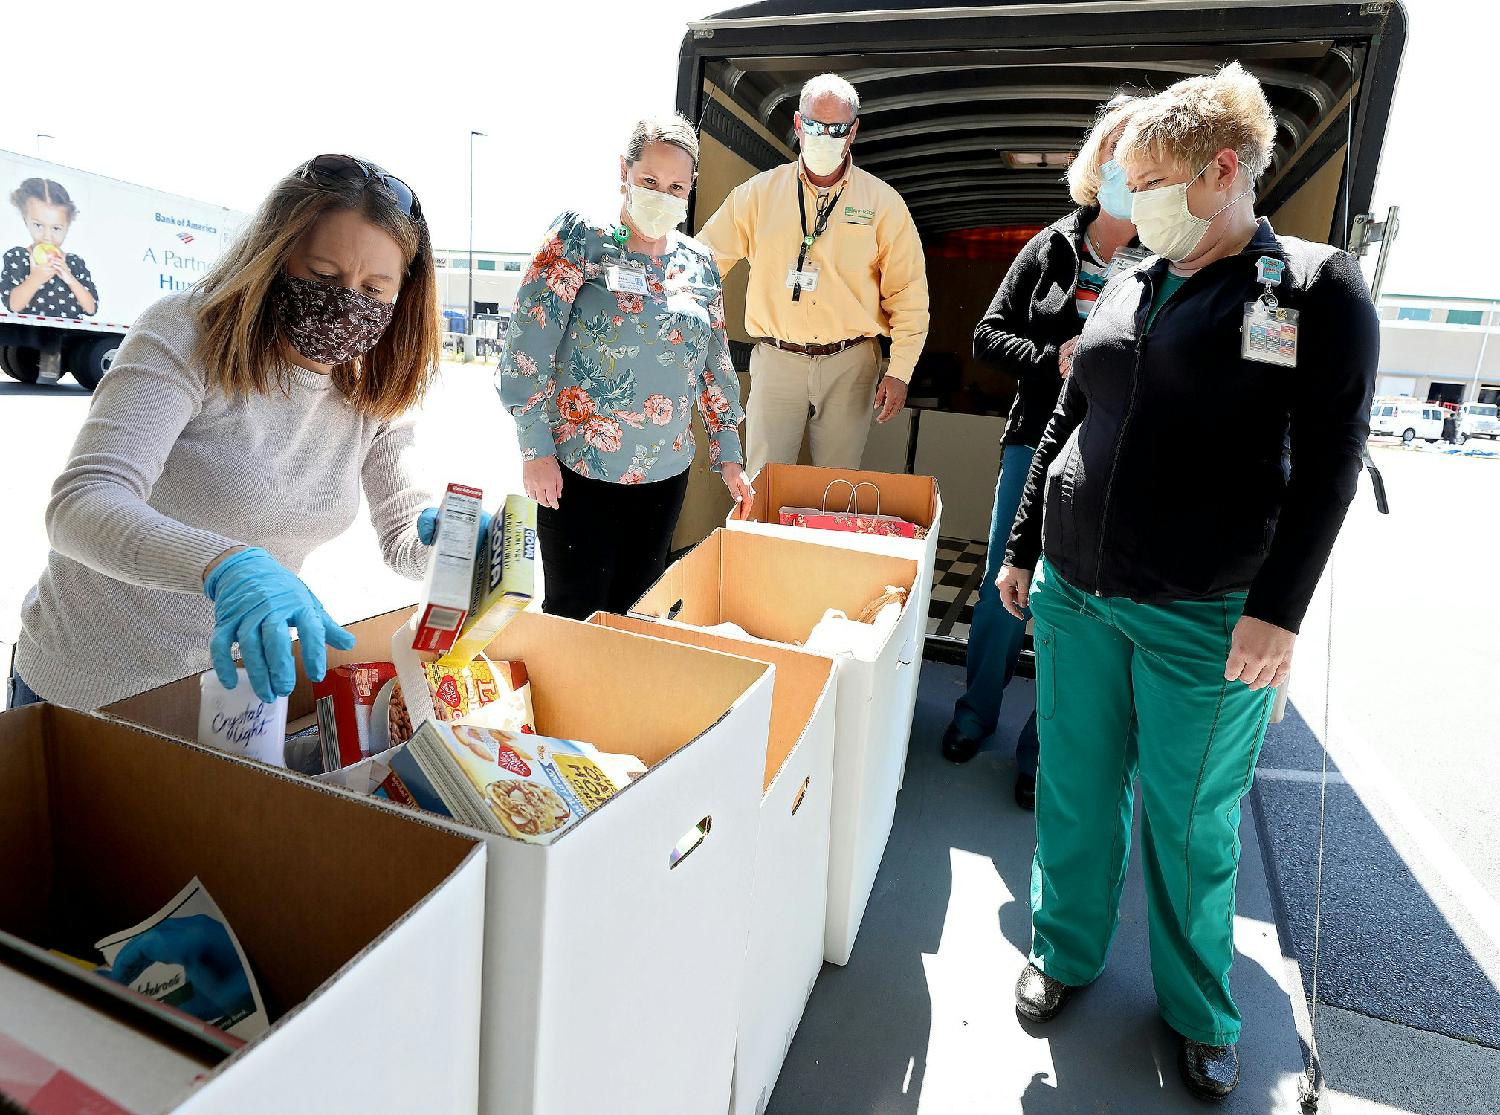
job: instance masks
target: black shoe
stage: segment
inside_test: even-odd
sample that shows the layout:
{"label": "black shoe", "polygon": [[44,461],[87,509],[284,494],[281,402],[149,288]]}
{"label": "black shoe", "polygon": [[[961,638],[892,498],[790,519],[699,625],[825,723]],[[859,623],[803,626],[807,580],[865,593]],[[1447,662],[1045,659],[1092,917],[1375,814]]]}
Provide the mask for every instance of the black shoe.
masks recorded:
{"label": "black shoe", "polygon": [[965,736],[955,723],[950,723],[944,735],[941,748],[943,756],[954,763],[965,763],[974,758],[980,748],[981,740]]}
{"label": "black shoe", "polygon": [[1189,1091],[1199,1099],[1210,1101],[1224,1100],[1238,1085],[1239,1071],[1236,1045],[1212,1046],[1180,1036],[1179,1068],[1183,1080]]}
{"label": "black shoe", "polygon": [[1071,995],[1073,989],[1045,974],[1032,963],[1028,963],[1018,979],[1016,986],[1016,1009],[1019,1016],[1028,1021],[1043,1023],[1050,1021],[1060,1013]]}
{"label": "black shoe", "polygon": [[1014,796],[1017,805],[1024,810],[1034,811],[1036,782],[1035,776],[1022,773],[1018,773],[1015,783]]}

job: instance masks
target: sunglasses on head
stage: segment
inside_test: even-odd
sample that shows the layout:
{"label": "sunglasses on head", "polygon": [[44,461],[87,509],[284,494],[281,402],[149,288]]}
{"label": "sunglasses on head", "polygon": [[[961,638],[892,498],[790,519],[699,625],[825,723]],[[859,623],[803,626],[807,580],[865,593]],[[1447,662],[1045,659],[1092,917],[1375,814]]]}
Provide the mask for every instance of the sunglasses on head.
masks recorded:
{"label": "sunglasses on head", "polygon": [[414,192],[405,182],[375,165],[344,154],[322,154],[309,161],[299,170],[297,177],[325,186],[333,187],[353,182],[374,182],[390,195],[408,216],[418,220],[422,220],[422,210]]}
{"label": "sunglasses on head", "polygon": [[802,123],[804,134],[810,136],[827,135],[834,138],[843,138],[849,135],[857,121],[828,123],[804,117]]}

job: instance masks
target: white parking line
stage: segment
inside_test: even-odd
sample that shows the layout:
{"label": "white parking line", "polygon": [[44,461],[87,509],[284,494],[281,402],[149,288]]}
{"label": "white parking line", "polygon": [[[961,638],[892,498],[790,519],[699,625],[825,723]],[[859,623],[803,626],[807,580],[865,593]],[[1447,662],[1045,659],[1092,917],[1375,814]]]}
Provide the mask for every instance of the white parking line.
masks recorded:
{"label": "white parking line", "polygon": [[[1320,783],[1322,776],[1321,771],[1284,768],[1257,768],[1255,776],[1257,780],[1265,780],[1310,783]],[[1342,773],[1330,770],[1327,775],[1329,785],[1347,784],[1347,780]]]}

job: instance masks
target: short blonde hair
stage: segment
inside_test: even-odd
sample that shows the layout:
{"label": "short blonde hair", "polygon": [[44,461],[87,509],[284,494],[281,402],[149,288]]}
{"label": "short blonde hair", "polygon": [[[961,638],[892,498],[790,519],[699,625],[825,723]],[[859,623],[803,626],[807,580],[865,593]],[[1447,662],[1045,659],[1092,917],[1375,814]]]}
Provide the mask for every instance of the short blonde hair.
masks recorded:
{"label": "short blonde hair", "polygon": [[1103,152],[1109,137],[1122,125],[1128,123],[1136,111],[1145,103],[1144,99],[1121,92],[1099,109],[1094,125],[1067,171],[1068,189],[1075,203],[1082,206],[1095,205],[1102,180]]}
{"label": "short blonde hair", "polygon": [[1117,146],[1117,158],[1124,163],[1142,155],[1169,163],[1193,172],[1208,164],[1220,150],[1234,149],[1252,184],[1269,168],[1276,127],[1271,108],[1258,80],[1234,61],[1211,76],[1198,76],[1179,81],[1148,101],[1134,116]]}

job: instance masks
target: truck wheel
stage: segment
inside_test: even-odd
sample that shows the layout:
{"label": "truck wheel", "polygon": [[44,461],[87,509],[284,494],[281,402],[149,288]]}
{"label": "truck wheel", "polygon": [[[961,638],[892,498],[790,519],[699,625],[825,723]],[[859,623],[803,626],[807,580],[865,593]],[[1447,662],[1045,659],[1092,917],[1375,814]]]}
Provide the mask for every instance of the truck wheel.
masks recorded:
{"label": "truck wheel", "polygon": [[40,364],[40,351],[34,348],[25,348],[17,346],[0,346],[0,368],[10,377],[23,383],[30,384],[36,383],[39,376]]}
{"label": "truck wheel", "polygon": [[68,355],[68,370],[79,384],[90,391],[94,391],[110,367],[121,342],[118,336],[110,335],[89,340],[72,348]]}
{"label": "truck wheel", "polygon": [[1403,444],[1408,445],[1412,443],[1416,438],[1416,433],[1414,429],[1408,428],[1402,433],[1401,438]]}

